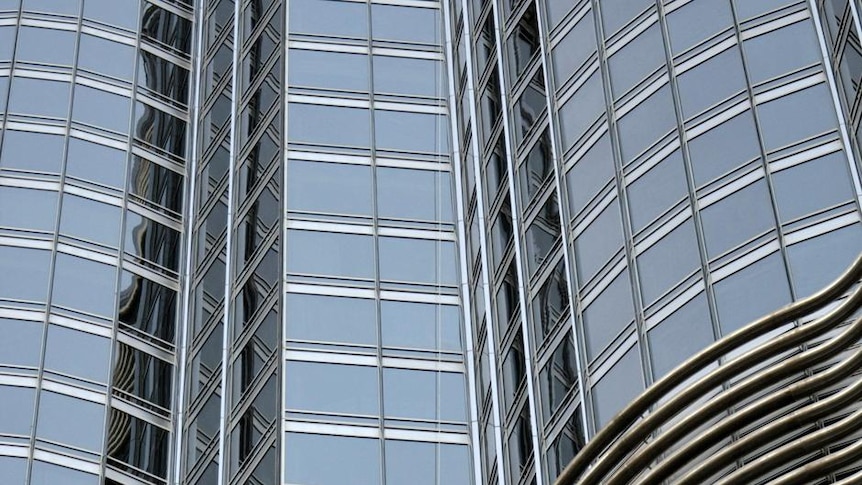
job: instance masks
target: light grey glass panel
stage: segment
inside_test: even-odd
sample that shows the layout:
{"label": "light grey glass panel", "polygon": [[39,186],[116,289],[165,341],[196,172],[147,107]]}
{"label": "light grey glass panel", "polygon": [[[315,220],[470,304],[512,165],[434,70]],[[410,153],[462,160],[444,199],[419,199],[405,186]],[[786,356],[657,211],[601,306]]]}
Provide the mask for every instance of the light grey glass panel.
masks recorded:
{"label": "light grey glass panel", "polygon": [[99,483],[99,476],[64,467],[39,461],[33,461],[32,472],[30,485],[53,485],[57,484],[70,485],[95,485]]}
{"label": "light grey glass panel", "polygon": [[56,224],[57,200],[57,192],[35,189],[0,186],[0,226],[14,228],[53,232]]}
{"label": "light grey glass panel", "polygon": [[678,53],[686,50],[718,32],[730,27],[733,23],[733,18],[730,3],[726,0],[699,0],[687,3],[667,15],[667,21],[670,40],[673,52]]}
{"label": "light grey glass panel", "polygon": [[793,3],[798,3],[798,0],[760,0],[756,1],[742,0],[733,0],[736,8],[736,14],[740,21],[759,15]]}
{"label": "light grey glass panel", "polygon": [[466,421],[466,389],[463,374],[388,368],[383,368],[383,379],[384,408],[387,417],[427,420],[437,420],[461,422]]}
{"label": "light grey glass panel", "polygon": [[596,383],[593,389],[593,395],[594,407],[598,428],[602,427],[619,411],[643,390],[643,378],[639,355],[637,347],[633,347]]}
{"label": "light grey glass panel", "polygon": [[11,62],[14,50],[15,50],[15,37],[16,29],[14,25],[8,26],[0,26],[0,61]]}
{"label": "light grey glass panel", "polygon": [[623,238],[619,202],[615,198],[608,207],[588,226],[575,238],[575,253],[578,258],[577,270],[580,277],[584,283],[595,275],[595,273],[623,246]]}
{"label": "light grey glass panel", "polygon": [[648,332],[648,337],[650,344],[654,378],[659,379],[678,365],[710,344],[714,339],[713,329],[709,317],[710,313],[705,295],[701,293],[668,316],[657,326]]}
{"label": "light grey glass panel", "polygon": [[59,305],[96,314],[107,317],[112,317],[115,312],[114,292],[116,283],[116,268],[109,265],[64,254],[58,254],[56,258],[53,290],[52,297],[52,305]]}
{"label": "light grey glass panel", "polygon": [[[28,462],[26,458],[20,457],[0,456],[0,474],[9,485],[29,485],[26,481],[27,468]],[[32,484],[35,484],[39,482],[35,482],[36,477],[34,475]]]}
{"label": "light grey glass panel", "polygon": [[94,20],[111,25],[133,30],[137,29],[139,12],[138,1],[134,0],[123,2],[118,2],[114,0],[84,0],[83,18]]}
{"label": "light grey glass panel", "polygon": [[340,164],[291,160],[288,163],[287,191],[288,209],[292,210],[371,216],[373,211],[372,206],[372,179],[370,166]]}
{"label": "light grey glass panel", "polygon": [[551,55],[554,77],[558,87],[562,85],[573,73],[581,65],[596,51],[595,23],[591,10],[568,32],[552,50]]}
{"label": "light grey glass panel", "polygon": [[450,174],[446,172],[437,172],[421,170],[380,167],[377,171],[377,182],[378,216],[386,218],[452,222],[453,218],[451,186]]}
{"label": "light grey glass panel", "polygon": [[51,253],[47,251],[27,248],[0,246],[0,259],[3,263],[4,271],[0,273],[0,298],[29,300],[33,301],[44,302],[47,296],[48,280],[51,258]]}
{"label": "light grey glass panel", "polygon": [[14,77],[12,84],[11,93],[8,104],[9,114],[13,113],[58,118],[66,118],[68,114],[70,86],[68,82],[52,81],[19,77]]}
{"label": "light grey glass panel", "polygon": [[[35,396],[36,392],[34,388],[4,385],[0,385],[0,400],[3,404],[3,410],[0,414],[0,435],[15,435],[30,436],[31,430],[35,408]],[[3,358],[1,353],[0,358]]]}
{"label": "light grey glass panel", "polygon": [[14,366],[39,367],[43,329],[44,325],[40,322],[26,321],[0,318],[0,335],[5,336],[0,341],[0,366],[7,365]]}
{"label": "light grey glass panel", "polygon": [[802,298],[810,295],[826,286],[841,274],[853,261],[862,245],[862,225],[857,223],[793,245],[788,247],[788,258],[797,298]]}
{"label": "light grey glass panel", "polygon": [[110,359],[110,339],[84,332],[52,324],[48,326],[48,331],[45,355],[45,370],[50,370],[103,383],[107,382]]}
{"label": "light grey glass panel", "polygon": [[135,57],[135,51],[134,47],[87,34],[81,35],[78,59],[78,68],[119,78],[124,80],[131,81],[133,76]]}
{"label": "light grey glass panel", "polygon": [[724,100],[744,91],[746,87],[745,74],[739,52],[735,46],[687,71],[678,77],[678,85],[684,118],[688,118]]}
{"label": "light grey glass panel", "polygon": [[727,335],[758,318],[778,309],[790,301],[790,297],[786,269],[779,253],[775,253],[716,283],[714,289],[719,318],[723,335]]}
{"label": "light grey glass panel", "polygon": [[[39,411],[36,432],[36,437],[97,452],[101,450],[104,431],[104,405],[49,391],[43,390],[40,394]],[[74,415],[74,419],[68,418]]]}
{"label": "light grey glass panel", "polygon": [[438,10],[433,8],[423,8],[389,5],[372,4],[372,38],[380,40],[421,43],[439,45],[442,41],[442,32]]}
{"label": "light grey glass panel", "polygon": [[294,49],[289,50],[289,83],[294,86],[367,92],[369,88],[368,60],[366,55]]}
{"label": "light grey glass panel", "polygon": [[289,294],[286,297],[287,329],[287,338],[292,339],[328,342],[351,343],[366,345],[375,345],[377,338],[375,300],[313,295]]}
{"label": "light grey glass panel", "polygon": [[709,206],[701,211],[703,231],[706,242],[708,256],[712,258],[766,231],[772,230],[775,226],[775,222],[766,183],[763,179],[740,190]]}
{"label": "light grey glass panel", "polygon": [[445,85],[445,73],[442,63],[436,60],[416,59],[375,55],[373,59],[374,77],[374,89],[376,93],[440,98],[446,96]]}
{"label": "light grey glass panel", "polygon": [[[758,111],[764,144],[767,151],[782,147],[808,137],[821,134],[837,128],[837,123],[835,111],[828,89],[824,83],[814,86],[760,105]],[[800,117],[799,113],[806,113]]]}
{"label": "light grey glass panel", "polygon": [[548,18],[548,31],[553,30],[573,7],[573,3],[566,0],[548,0],[546,3],[548,12],[547,16]]}
{"label": "light grey glass panel", "polygon": [[615,99],[623,95],[648,75],[660,67],[664,66],[666,61],[664,53],[661,31],[658,22],[637,36],[608,58],[608,62],[612,91]]}
{"label": "light grey glass panel", "polygon": [[469,447],[458,445],[404,441],[386,440],[385,445],[386,482],[392,485],[404,484],[427,485],[467,485],[472,483],[469,454]]}
{"label": "light grey glass panel", "polygon": [[[23,11],[44,12],[55,14],[68,15],[77,16],[80,10],[80,0],[23,0]],[[15,0],[11,0],[13,5],[17,3]]]}
{"label": "light grey glass panel", "polygon": [[601,10],[605,35],[608,37],[634,18],[638,14],[654,3],[648,0],[604,0],[601,4]]}
{"label": "light grey glass panel", "polygon": [[810,20],[806,19],[774,31],[746,40],[743,45],[746,55],[749,76],[753,84],[771,79],[812,64],[818,63],[821,57],[813,27]]}
{"label": "light grey glass panel", "polygon": [[568,150],[577,141],[599,116],[605,113],[605,106],[603,90],[601,80],[600,71],[596,71],[559,109],[560,127],[564,150]]}
{"label": "light grey glass panel", "polygon": [[381,237],[379,241],[380,259],[380,278],[384,280],[430,284],[456,285],[456,271],[455,248],[453,242],[389,237]]}
{"label": "light grey glass panel", "polygon": [[632,230],[636,233],[666,210],[675,205],[688,194],[685,170],[681,153],[677,150],[637,179],[628,186],[628,193],[629,211],[632,223]]}
{"label": "light grey glass panel", "polygon": [[613,178],[615,169],[613,160],[612,149],[607,133],[601,137],[575,164],[566,175],[568,189],[567,193],[571,215],[576,215],[581,212],[587,202],[603,187]]}
{"label": "light grey glass panel", "polygon": [[449,126],[444,116],[431,114],[376,110],[374,115],[375,121],[375,141],[378,149],[400,150],[398,151],[448,153],[448,134]]}
{"label": "light grey glass panel", "polygon": [[406,348],[428,350],[443,350],[453,352],[458,352],[462,350],[461,339],[461,322],[459,309],[455,306],[438,305],[392,301],[381,301],[381,333],[382,345],[386,347]]}
{"label": "light grey glass panel", "polygon": [[846,157],[843,152],[837,152],[778,172],[773,175],[773,184],[781,221],[786,222],[835,205],[851,201],[853,197],[853,190]]}
{"label": "light grey glass panel", "polygon": [[342,485],[346,484],[365,485],[377,485],[381,483],[380,445],[377,439],[295,433],[287,433],[285,440],[285,480],[289,483],[323,485]]}
{"label": "light grey glass panel", "polygon": [[[690,141],[689,146],[693,174],[696,185],[700,186],[759,156],[760,153],[756,130],[751,112],[745,112],[725,122]],[[733,143],[727,142],[733,139]]]}
{"label": "light grey glass panel", "polygon": [[290,2],[289,18],[291,32],[342,37],[355,37],[362,38],[367,37],[367,6],[361,3],[327,0],[298,0]]}
{"label": "light grey glass panel", "polygon": [[[355,147],[368,147],[370,143],[370,127],[368,110],[364,109],[290,103],[288,118],[295,121],[289,125],[289,137],[291,141],[328,145],[339,145]],[[333,3],[342,3],[330,0],[322,0]]]}
{"label": "light grey glass panel", "polygon": [[676,118],[672,99],[669,87],[665,85],[620,119],[618,124],[620,136],[620,144],[624,162],[629,162],[642,151],[661,138],[676,126]]}
{"label": "light grey glass panel", "polygon": [[130,108],[130,100],[126,97],[80,85],[75,86],[75,98],[72,116],[74,121],[85,123],[120,133],[127,133],[129,128]]}
{"label": "light grey glass panel", "polygon": [[115,188],[122,188],[124,185],[126,153],[120,150],[70,137],[69,142],[66,169],[66,175],[106,185]]}
{"label": "light grey glass panel", "polygon": [[637,258],[644,303],[648,305],[662,294],[698,268],[700,264],[700,259],[697,240],[692,220],[688,220],[670,232],[643,253]]}
{"label": "light grey glass panel", "polygon": [[64,137],[57,135],[8,130],[4,134],[2,157],[0,157],[0,167],[20,169],[31,171],[55,173],[59,172],[62,161],[64,142]]}
{"label": "light grey glass panel", "polygon": [[[5,113],[8,90],[10,79],[7,77],[0,77],[0,112]],[[0,29],[0,35],[2,35],[2,29]],[[0,42],[3,42],[2,38],[0,38]]]}
{"label": "light grey glass panel", "polygon": [[372,278],[374,274],[373,240],[370,236],[360,235],[292,230],[288,232],[287,244],[288,272],[306,273],[361,278]]}
{"label": "light grey glass panel", "polygon": [[598,297],[587,306],[583,313],[583,317],[587,342],[587,348],[589,359],[593,358],[606,347],[619,332],[634,319],[634,314],[628,268],[609,284]]}
{"label": "light grey glass panel", "polygon": [[119,241],[121,212],[121,208],[82,197],[64,194],[60,223],[60,233],[66,235],[107,245],[117,247]]}
{"label": "light grey glass panel", "polygon": [[373,415],[379,414],[378,394],[378,371],[377,367],[324,363],[288,361],[286,368],[286,405],[290,409],[342,414]]}
{"label": "light grey glass panel", "polygon": [[18,33],[18,44],[16,48],[16,62],[55,64],[71,67],[74,63],[75,44],[76,36],[75,32],[35,27],[21,26]]}

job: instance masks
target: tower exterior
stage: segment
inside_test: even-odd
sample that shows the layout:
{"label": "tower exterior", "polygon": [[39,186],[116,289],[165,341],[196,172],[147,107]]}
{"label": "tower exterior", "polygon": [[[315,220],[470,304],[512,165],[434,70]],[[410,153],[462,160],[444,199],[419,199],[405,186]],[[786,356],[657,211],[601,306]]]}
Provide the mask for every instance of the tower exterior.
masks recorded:
{"label": "tower exterior", "polygon": [[0,483],[55,484],[551,484],[581,447],[639,393],[696,352],[764,314],[814,293],[845,269],[861,249],[862,5],[856,0],[0,0]]}

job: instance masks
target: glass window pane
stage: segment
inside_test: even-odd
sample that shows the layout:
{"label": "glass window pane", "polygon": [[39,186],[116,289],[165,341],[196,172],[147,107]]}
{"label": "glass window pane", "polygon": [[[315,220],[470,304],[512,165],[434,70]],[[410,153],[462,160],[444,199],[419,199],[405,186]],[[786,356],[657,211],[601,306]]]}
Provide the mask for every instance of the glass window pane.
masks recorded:
{"label": "glass window pane", "polygon": [[375,345],[377,340],[375,300],[314,295],[288,294],[286,298],[287,327],[286,332],[289,339],[339,343],[352,343],[364,345]]}
{"label": "glass window pane", "polygon": [[369,88],[368,58],[364,55],[295,49],[289,49],[289,83],[293,86],[367,92]]}
{"label": "glass window pane", "polygon": [[120,150],[70,137],[69,142],[66,169],[67,176],[74,177],[108,186],[114,188],[122,188],[125,184],[126,153]]}
{"label": "glass window pane", "polygon": [[541,392],[542,412],[544,423],[549,423],[551,419],[570,392],[574,389],[578,381],[578,376],[575,350],[570,336],[567,336],[554,352],[552,358],[542,370],[539,377],[539,384]]}
{"label": "glass window pane", "polygon": [[139,9],[137,1],[121,2],[117,2],[114,0],[85,0],[83,14],[84,18],[99,21],[114,26],[125,28],[131,30],[135,30],[138,24],[138,13]]}
{"label": "glass window pane", "polygon": [[437,172],[421,170],[380,167],[377,171],[377,180],[378,216],[385,218],[402,219],[422,221],[436,221],[453,222],[451,184],[449,172]]}
{"label": "glass window pane", "polygon": [[596,52],[595,26],[592,11],[590,11],[564,36],[551,52],[553,71],[557,86],[561,86],[574,72],[581,65]]}
{"label": "glass window pane", "polygon": [[329,0],[293,0],[290,4],[289,18],[291,32],[331,36],[362,38],[367,37],[367,5],[361,3]]}
{"label": "glass window pane", "polygon": [[456,285],[456,269],[455,248],[453,242],[389,237],[380,237],[379,241],[380,261],[380,278],[383,280],[429,284]]}
{"label": "glass window pane", "polygon": [[[124,270],[121,274],[119,293],[119,307],[118,316],[121,323],[169,343],[174,341],[174,323],[177,319],[176,308],[177,292],[147,279],[130,273]],[[223,274],[221,280],[223,286],[224,279]]]}
{"label": "glass window pane", "polygon": [[372,183],[370,166],[289,160],[288,164],[287,191],[289,210],[370,216],[372,215]]}
{"label": "glass window pane", "polygon": [[623,245],[623,237],[619,202],[615,199],[576,238],[574,243],[577,262],[576,268],[583,284],[594,276]]}
{"label": "glass window pane", "polygon": [[664,53],[661,31],[658,22],[640,34],[608,58],[608,65],[612,90],[615,99],[619,98],[651,73],[665,65],[666,59]]}
{"label": "glass window pane", "polygon": [[742,189],[707,207],[701,211],[703,229],[708,255],[710,259],[766,231],[772,230],[775,226],[775,222],[771,203],[765,181],[761,180]]}
{"label": "glass window pane", "polygon": [[688,190],[686,176],[682,156],[679,151],[675,151],[628,186],[628,196],[629,208],[632,224],[632,231],[636,233],[653,220],[687,196]]}
{"label": "glass window pane", "polygon": [[72,116],[74,121],[85,123],[119,133],[128,133],[130,113],[130,100],[126,97],[85,86],[77,85],[75,89],[75,99]]}
{"label": "glass window pane", "polygon": [[66,118],[69,107],[70,84],[66,82],[18,77],[14,76],[8,106],[9,114],[15,113],[19,114],[57,118]]}
{"label": "glass window pane", "polygon": [[853,197],[853,190],[846,157],[841,151],[774,173],[772,180],[782,223],[816,212],[825,208],[850,201]]}
{"label": "glass window pane", "polygon": [[568,189],[569,205],[572,217],[581,212],[589,200],[614,177],[615,171],[611,146],[608,135],[603,135],[575,164],[566,175]]}
{"label": "glass window pane", "polygon": [[309,231],[291,230],[288,234],[288,245],[287,264],[288,272],[338,276],[357,278],[374,278],[374,269],[373,241],[370,236],[350,234],[326,233]]}
{"label": "glass window pane", "polygon": [[603,21],[605,36],[608,37],[615,32],[649,6],[654,2],[647,0],[604,0],[601,5],[601,10]]}
{"label": "glass window pane", "polygon": [[34,388],[0,385],[0,400],[3,404],[3,410],[0,414],[0,435],[11,435],[30,436],[35,408],[35,396],[36,392]]}
{"label": "glass window pane", "polygon": [[638,349],[634,347],[625,354],[599,381],[593,388],[593,394],[594,408],[599,428],[603,427],[609,420],[643,390],[643,378]]}
{"label": "glass window pane", "polygon": [[439,485],[467,485],[472,482],[468,447],[459,445],[404,441],[386,440],[385,445],[386,461],[386,482],[392,484]]}
{"label": "glass window pane", "polygon": [[440,61],[421,59],[415,59],[377,55],[373,57],[374,69],[374,88],[376,93],[440,98],[447,96],[447,88],[445,84],[445,71],[443,65]]}
{"label": "glass window pane", "polygon": [[285,480],[290,483],[296,483],[322,485],[343,485],[348,483],[358,485],[380,485],[380,445],[377,439],[336,436],[328,436],[299,433],[287,433],[285,440]]}
{"label": "glass window pane", "polygon": [[678,76],[678,85],[683,113],[685,118],[689,118],[714,105],[744,91],[746,87],[745,74],[742,64],[742,60],[737,49],[733,47],[713,57]]}
{"label": "glass window pane", "polygon": [[[23,11],[44,12],[54,14],[77,16],[80,10],[80,2],[77,0],[23,0]],[[16,5],[18,1],[12,0],[10,4]]]}
{"label": "glass window pane", "polygon": [[287,408],[295,410],[304,410],[327,413],[344,414],[379,415],[378,394],[378,371],[377,367],[309,362],[288,361],[286,369],[286,390]]}
{"label": "glass window pane", "polygon": [[42,322],[37,322],[0,318],[0,335],[4,335],[0,342],[0,367],[7,366],[38,367],[40,362],[42,335],[44,326]]}
{"label": "glass window pane", "polygon": [[759,0],[754,2],[746,0],[734,0],[737,16],[741,21],[776,9],[797,2],[794,0]]}
{"label": "glass window pane", "polygon": [[57,199],[57,192],[25,188],[0,186],[0,226],[19,229],[54,232],[56,223]]}
{"label": "glass window pane", "polygon": [[116,283],[116,268],[109,265],[64,254],[58,254],[56,258],[54,280],[54,286],[52,296],[52,305],[62,306],[111,318],[115,312],[114,291]]}
{"label": "glass window pane", "polygon": [[52,485],[60,483],[64,485],[97,485],[99,482],[99,476],[64,467],[39,461],[34,461],[33,465],[30,485]]}
{"label": "glass window pane", "polygon": [[54,64],[71,67],[74,62],[75,40],[76,32],[33,27],[21,26],[18,33],[18,44],[16,48],[16,61],[49,64]]}
{"label": "glass window pane", "polygon": [[[828,89],[824,83],[811,87],[757,106],[760,118],[761,130],[766,151],[770,151],[837,128],[835,109]],[[805,112],[805,116],[798,115]]]}
{"label": "glass window pane", "polygon": [[135,58],[135,51],[134,47],[87,34],[81,34],[78,61],[78,68],[101,74],[108,75],[128,81],[132,81]]}
{"label": "glass window pane", "polygon": [[373,39],[413,43],[419,43],[439,45],[442,41],[442,31],[439,18],[438,10],[433,8],[423,8],[389,5],[372,4],[372,29]]}
{"label": "glass window pane", "polygon": [[463,374],[388,368],[383,368],[383,379],[384,408],[387,417],[435,421],[437,420],[461,422],[466,421],[466,388]]}
{"label": "glass window pane", "polygon": [[600,73],[598,70],[579,87],[577,91],[559,108],[560,128],[564,151],[569,149],[582,137],[584,133],[600,116],[604,114],[606,109]]}
{"label": "glass window pane", "polygon": [[587,306],[583,313],[583,317],[587,342],[587,348],[589,359],[595,358],[634,318],[634,314],[628,268],[609,284],[598,297]]}
{"label": "glass window pane", "polygon": [[811,64],[819,63],[821,55],[812,24],[809,19],[804,20],[744,41],[743,45],[746,55],[748,71],[752,84],[756,84],[785,74]]}
{"label": "glass window pane", "polygon": [[0,272],[0,298],[7,299],[17,299],[41,302],[45,302],[47,297],[48,280],[51,258],[51,252],[42,250],[4,246],[0,246],[0,261],[3,261],[4,271]]}
{"label": "glass window pane", "polygon": [[618,125],[620,136],[620,144],[624,162],[627,163],[633,159],[641,152],[664,136],[670,131],[676,127],[676,117],[674,107],[669,88],[665,86],[657,91],[620,119]]}
{"label": "glass window pane", "polygon": [[0,167],[5,168],[21,169],[29,171],[55,173],[59,173],[62,160],[64,137],[58,135],[17,131],[7,129],[4,135],[2,157],[0,161]]}
{"label": "glass window pane", "polygon": [[413,152],[448,153],[448,133],[449,127],[446,117],[432,114],[400,112],[394,111],[375,110],[375,142],[378,149]]}
{"label": "glass window pane", "polygon": [[844,271],[853,261],[858,254],[858,250],[862,245],[862,225],[857,223],[790,246],[787,250],[791,273],[793,278],[797,298],[802,298],[812,294],[828,285]]}
{"label": "glass window pane", "polygon": [[710,313],[705,295],[701,293],[668,316],[657,326],[648,332],[648,338],[652,349],[651,353],[654,378],[659,379],[687,359],[710,344],[714,339],[712,325],[709,317]]}
{"label": "glass window pane", "polygon": [[64,194],[60,224],[60,233],[66,235],[114,247],[118,247],[120,228],[121,208],[74,195]]}
{"label": "glass window pane", "polygon": [[[28,462],[26,458],[20,457],[0,456],[0,475],[11,485],[27,484],[26,477],[28,466]],[[37,477],[33,475],[31,483],[35,485]]]}
{"label": "glass window pane", "polygon": [[690,2],[666,15],[670,40],[674,53],[679,53],[686,50],[716,33],[725,29],[733,24],[733,18],[730,4],[725,0],[699,0],[694,2]]}
{"label": "glass window pane", "polygon": [[106,383],[108,375],[108,365],[110,361],[110,339],[84,332],[52,324],[48,326],[48,331],[45,355],[45,369],[54,371],[99,382]]}
{"label": "glass window pane", "polygon": [[391,301],[381,301],[381,331],[382,345],[386,347],[407,348],[427,350],[461,351],[461,324],[459,308],[455,306],[414,303]]}
{"label": "glass window pane", "polygon": [[[314,105],[291,103],[288,110],[290,119],[304,121],[300,123],[289,123],[289,137],[291,141],[325,145],[338,145],[361,148],[370,146],[370,127],[368,110],[364,109]],[[343,3],[329,0],[321,0],[332,3]]]}
{"label": "glass window pane", "polygon": [[[43,390],[40,394],[38,421],[36,434],[38,438],[54,441],[96,452],[101,451],[104,429],[104,405],[49,391]],[[76,419],[68,419],[72,415]]]}
{"label": "glass window pane", "polygon": [[692,220],[688,220],[670,232],[643,253],[639,255],[637,259],[644,303],[649,304],[694,271],[700,267],[700,259],[699,248]]}
{"label": "glass window pane", "polygon": [[727,335],[747,324],[789,303],[790,297],[786,269],[779,253],[775,253],[749,266],[742,270],[715,283],[714,291],[723,335]]}
{"label": "glass window pane", "polygon": [[[760,156],[760,149],[753,117],[751,112],[745,112],[725,122],[690,141],[689,146],[693,174],[696,185],[700,186]],[[735,143],[726,143],[732,139]]]}

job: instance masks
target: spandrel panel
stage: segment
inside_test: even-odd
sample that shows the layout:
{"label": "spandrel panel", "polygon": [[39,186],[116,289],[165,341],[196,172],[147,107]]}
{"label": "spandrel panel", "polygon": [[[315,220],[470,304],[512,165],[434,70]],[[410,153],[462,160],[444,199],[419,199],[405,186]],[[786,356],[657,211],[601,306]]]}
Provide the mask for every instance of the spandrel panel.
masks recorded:
{"label": "spandrel panel", "polygon": [[[39,410],[36,431],[36,437],[81,448],[88,451],[99,452],[102,448],[104,429],[105,409],[104,405],[49,391],[43,390],[40,395]],[[72,415],[76,419],[68,419]]]}
{"label": "spandrel panel", "polygon": [[125,184],[126,152],[113,148],[74,138],[69,138],[66,168],[66,175],[77,178],[105,185],[114,188],[122,188]]}
{"label": "spandrel panel", "polygon": [[112,76],[127,81],[131,81],[133,77],[135,58],[135,51],[134,47],[87,34],[81,34],[78,58],[78,68],[101,74]]}
{"label": "spandrel panel", "polygon": [[447,96],[447,87],[445,83],[445,70],[441,61],[376,55],[373,58],[374,86],[375,93],[440,98]]}
{"label": "spandrel panel", "polygon": [[65,254],[58,254],[56,258],[52,299],[52,304],[99,315],[105,317],[112,318],[115,312],[114,291],[116,280],[116,268],[109,265]]}
{"label": "spandrel panel", "polygon": [[[764,145],[767,152],[798,142],[806,138],[827,132],[837,128],[837,122],[835,110],[829,91],[825,83],[814,86],[757,106]],[[798,115],[805,112],[805,116]]]}
{"label": "spandrel panel", "polygon": [[18,32],[18,43],[16,49],[16,62],[52,64],[70,67],[74,64],[76,33],[72,31],[49,29],[36,27],[22,26]]}
{"label": "spandrel panel", "polygon": [[39,302],[45,302],[47,298],[48,278],[51,260],[51,252],[44,250],[4,246],[0,246],[0,261],[3,261],[4,270],[0,275],[0,299],[18,299]]}
{"label": "spandrel panel", "polygon": [[790,270],[793,277],[797,298],[806,297],[827,286],[847,268],[858,254],[858,248],[862,247],[862,225],[857,223],[787,247]]}
{"label": "spandrel panel", "polygon": [[286,364],[286,405],[288,409],[340,414],[375,416],[379,414],[378,392],[378,371],[377,367],[354,365],[291,361]]}
{"label": "spandrel panel", "polygon": [[377,170],[377,189],[378,217],[412,220],[453,222],[453,215],[450,173],[446,172],[380,167]]}
{"label": "spandrel panel", "polygon": [[27,188],[0,186],[0,226],[10,228],[40,231],[53,232],[56,224],[57,200],[57,192]]}
{"label": "spandrel panel", "polygon": [[[36,390],[33,388],[4,385],[0,385],[0,400],[3,404],[3,410],[0,414],[0,435],[7,435],[30,436],[31,429],[35,407],[35,400]],[[0,358],[4,358],[0,353]]]}
{"label": "spandrel panel", "polygon": [[365,92],[369,90],[368,60],[366,55],[294,49],[290,49],[289,54],[289,82],[291,86]]}
{"label": "spandrel panel", "polygon": [[673,53],[679,53],[684,51],[713,35],[730,27],[733,23],[733,17],[730,3],[726,0],[701,0],[685,4],[667,15],[668,32]]}
{"label": "spandrel panel", "polygon": [[287,192],[289,210],[355,215],[370,217],[373,213],[372,204],[372,170],[370,166],[340,164],[292,160],[288,162]]}
{"label": "spandrel panel", "polygon": [[634,313],[629,276],[629,271],[626,269],[609,284],[584,310],[583,317],[587,343],[587,350],[590,360],[598,355],[634,318]]}
{"label": "spandrel panel", "polygon": [[379,485],[381,481],[380,443],[377,439],[337,436],[329,436],[300,433],[287,433],[284,439],[285,455],[285,480],[289,483],[313,483],[317,485],[342,485],[348,483],[358,485]]}
{"label": "spandrel panel", "polygon": [[387,347],[458,352],[462,351],[461,336],[461,322],[459,309],[455,306],[393,301],[381,301],[381,330],[382,346]]}
{"label": "spandrel panel", "polygon": [[372,4],[371,10],[372,14],[372,37],[377,40],[438,45],[442,43],[442,32],[439,13],[437,9],[389,5]]}
{"label": "spandrel panel", "polygon": [[786,222],[835,205],[851,201],[853,194],[847,159],[844,152],[836,152],[772,174],[773,185],[781,221]]}
{"label": "spandrel panel", "polygon": [[685,118],[689,118],[716,104],[744,91],[746,87],[745,73],[739,52],[735,47],[731,48],[700,64],[678,76],[678,86],[683,113]]}
{"label": "spandrel panel", "polygon": [[40,358],[44,325],[42,321],[29,321],[0,318],[0,335],[4,335],[0,342],[0,366],[16,366],[36,368],[40,365]]}
{"label": "spandrel panel", "polygon": [[[714,179],[751,160],[760,156],[759,143],[752,113],[747,111],[689,141],[690,157],[695,184],[699,186]],[[733,139],[733,143],[726,142]]]}
{"label": "spandrel panel", "polygon": [[49,324],[45,354],[45,369],[106,384],[108,376],[108,365],[110,361],[110,339],[85,332],[56,325]]}
{"label": "spandrel panel", "polygon": [[612,89],[615,100],[621,96],[655,70],[664,66],[666,61],[663,48],[661,31],[659,24],[654,24],[632,40],[608,58],[608,65]]}
{"label": "spandrel panel", "polygon": [[636,233],[661,214],[675,205],[687,196],[688,190],[685,170],[681,153],[676,151],[660,162],[629,185],[628,190],[629,211],[632,224],[632,231]]}
{"label": "spandrel panel", "polygon": [[357,278],[372,278],[374,274],[373,240],[370,236],[362,235],[290,230],[287,236],[287,268],[289,272]]}
{"label": "spandrel panel", "polygon": [[708,304],[705,294],[701,293],[668,316],[657,326],[648,332],[648,337],[652,351],[651,355],[654,378],[659,379],[691,356],[708,346],[714,339]]}
{"label": "spandrel panel", "polygon": [[693,222],[688,220],[665,235],[651,247],[638,256],[637,260],[644,304],[648,305],[695,270],[700,267],[700,256]]}
{"label": "spandrel panel", "polygon": [[287,324],[286,331],[288,339],[366,345],[371,346],[376,344],[377,338],[375,301],[370,299],[347,298],[317,295],[287,294],[286,299],[285,311],[287,315]]}
{"label": "spandrel panel", "polygon": [[767,186],[763,179],[740,190],[701,210],[703,231],[706,242],[708,256],[712,258],[764,232],[771,230],[775,227],[775,222]]}
{"label": "spandrel panel", "polygon": [[290,3],[289,22],[291,32],[317,35],[356,38],[367,38],[367,5],[362,3],[328,0],[297,0]]}
{"label": "spandrel panel", "polygon": [[593,395],[594,409],[598,427],[602,427],[619,411],[623,408],[643,390],[643,379],[638,349],[634,347],[627,352],[595,385],[593,389]]}
{"label": "spandrel panel", "polygon": [[19,77],[14,77],[12,83],[11,92],[8,104],[8,114],[17,114],[55,118],[66,118],[69,110],[70,86],[67,82],[56,81]]}
{"label": "spandrel panel", "polygon": [[786,270],[780,255],[776,253],[749,265],[744,269],[715,283],[714,289],[722,335],[727,335],[756,319],[772,312],[790,302],[790,295]]}
{"label": "spandrel panel", "polygon": [[64,194],[60,222],[60,234],[117,248],[119,242],[121,219],[121,208],[82,197],[68,194]]}

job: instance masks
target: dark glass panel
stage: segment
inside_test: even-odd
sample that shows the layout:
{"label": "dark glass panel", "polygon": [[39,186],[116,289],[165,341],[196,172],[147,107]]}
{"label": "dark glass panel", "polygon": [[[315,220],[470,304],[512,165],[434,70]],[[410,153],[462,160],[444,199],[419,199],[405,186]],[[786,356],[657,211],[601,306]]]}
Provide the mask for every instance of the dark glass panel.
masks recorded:
{"label": "dark glass panel", "polygon": [[548,423],[568,394],[573,391],[578,381],[578,377],[575,350],[570,335],[567,335],[554,352],[552,357],[540,373],[539,380],[541,395],[543,422]]}
{"label": "dark glass panel", "polygon": [[174,339],[174,332],[176,315],[175,308],[177,295],[175,291],[137,275],[123,271],[120,282],[118,315],[120,322],[136,330],[158,338],[166,342],[172,343]]}
{"label": "dark glass panel", "polygon": [[569,305],[567,282],[564,261],[560,260],[553,272],[536,293],[532,301],[532,311],[533,317],[532,322],[535,327],[535,333],[538,347],[555,327],[563,313]]}
{"label": "dark glass panel", "polygon": [[110,427],[111,433],[109,437],[112,447],[108,450],[111,460],[111,464],[142,478],[147,478],[137,470],[142,470],[161,478],[166,478],[170,452],[169,435],[167,431],[128,414],[112,409],[110,417]]}
{"label": "dark glass panel", "polygon": [[166,409],[171,409],[172,378],[173,368],[171,364],[142,351],[118,342],[114,359],[113,384],[115,391],[121,391]]}

